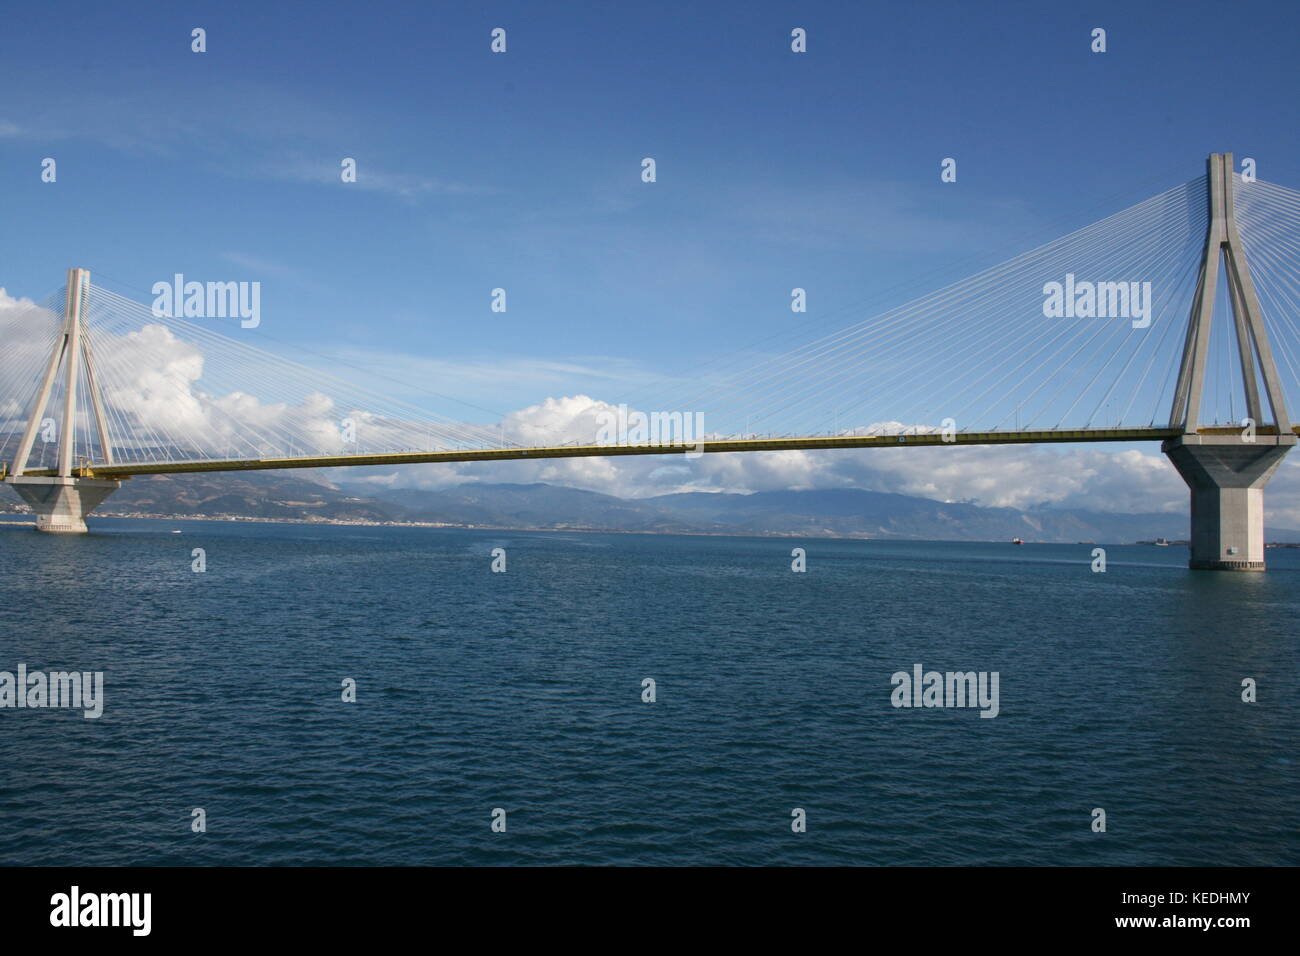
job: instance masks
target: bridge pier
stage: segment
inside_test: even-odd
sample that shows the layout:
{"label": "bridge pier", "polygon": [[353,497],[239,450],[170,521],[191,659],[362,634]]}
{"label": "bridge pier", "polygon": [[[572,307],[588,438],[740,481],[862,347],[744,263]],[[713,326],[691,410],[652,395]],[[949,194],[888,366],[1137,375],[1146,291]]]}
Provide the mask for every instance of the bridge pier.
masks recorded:
{"label": "bridge pier", "polygon": [[1257,435],[1253,443],[1234,435],[1185,435],[1163,441],[1162,448],[1189,487],[1191,499],[1191,551],[1189,568],[1201,570],[1265,571],[1265,549],[1262,491],[1288,451],[1297,443],[1296,435]]}
{"label": "bridge pier", "polygon": [[36,514],[36,530],[53,533],[87,533],[85,517],[122,483],[115,480],[52,476],[13,476],[6,479]]}

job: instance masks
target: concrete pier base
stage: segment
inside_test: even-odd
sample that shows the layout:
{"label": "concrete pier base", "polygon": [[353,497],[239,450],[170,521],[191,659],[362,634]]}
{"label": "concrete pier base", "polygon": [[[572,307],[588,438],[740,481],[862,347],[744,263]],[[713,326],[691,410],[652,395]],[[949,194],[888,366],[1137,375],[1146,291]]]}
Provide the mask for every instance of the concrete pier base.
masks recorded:
{"label": "concrete pier base", "polygon": [[1191,553],[1189,568],[1204,570],[1265,571],[1263,489],[1287,452],[1297,443],[1296,435],[1258,435],[1253,443],[1234,435],[1185,435],[1164,441],[1162,448],[1191,490]]}
{"label": "concrete pier base", "polygon": [[87,533],[85,517],[110,494],[120,487],[121,482],[113,480],[67,477],[19,476],[6,479],[36,514],[36,530],[52,533]]}

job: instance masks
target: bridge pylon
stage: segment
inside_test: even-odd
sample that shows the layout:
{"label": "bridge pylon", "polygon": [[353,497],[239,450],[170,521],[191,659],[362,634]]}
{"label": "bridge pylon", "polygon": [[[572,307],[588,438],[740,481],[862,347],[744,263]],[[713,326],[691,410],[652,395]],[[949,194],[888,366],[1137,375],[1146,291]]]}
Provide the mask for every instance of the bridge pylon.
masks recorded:
{"label": "bridge pylon", "polygon": [[[1285,406],[1285,400],[1235,216],[1233,153],[1210,154],[1207,177],[1210,220],[1169,423],[1183,434],[1163,441],[1162,449],[1189,486],[1191,499],[1191,568],[1207,570],[1265,571],[1263,488],[1297,440]],[[1241,429],[1198,430],[1212,319],[1221,271],[1229,289],[1227,298],[1235,329],[1248,421]],[[1265,418],[1258,379],[1262,378],[1272,424]]]}
{"label": "bridge pylon", "polygon": [[[90,340],[85,328],[90,286],[89,271],[72,267],[68,273],[63,330],[56,340],[35,398],[9,475],[5,479],[34,511],[38,531],[61,533],[86,533],[85,516],[121,485],[120,481],[80,477],[81,464],[74,465],[77,425],[77,395],[83,372],[90,406],[96,423],[101,458],[107,465],[113,462],[112,445],[109,438],[102,396],[97,382]],[[57,436],[58,464],[54,474],[26,475],[28,461],[62,364],[66,367],[61,422]]]}

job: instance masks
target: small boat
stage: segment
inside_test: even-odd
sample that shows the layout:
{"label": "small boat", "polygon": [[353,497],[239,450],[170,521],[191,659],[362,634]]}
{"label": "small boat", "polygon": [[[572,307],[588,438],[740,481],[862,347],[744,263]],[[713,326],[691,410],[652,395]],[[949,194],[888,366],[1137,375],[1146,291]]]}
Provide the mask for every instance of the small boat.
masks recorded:
{"label": "small boat", "polygon": [[1157,538],[1155,542],[1155,546],[1169,546],[1168,540],[1161,538]]}
{"label": "small boat", "polygon": [[183,532],[180,530],[175,530],[175,529],[170,531],[171,534],[180,534]]}
{"label": "small boat", "polygon": [[1021,545],[1025,542],[1019,537],[1013,537],[1011,543],[1015,545]]}

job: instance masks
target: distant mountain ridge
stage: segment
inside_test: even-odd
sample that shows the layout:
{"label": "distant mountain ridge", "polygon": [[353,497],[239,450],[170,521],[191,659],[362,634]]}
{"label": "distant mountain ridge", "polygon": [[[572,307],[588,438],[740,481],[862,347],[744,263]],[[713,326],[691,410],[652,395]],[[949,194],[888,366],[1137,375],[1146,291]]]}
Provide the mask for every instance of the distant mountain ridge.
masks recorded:
{"label": "distant mountain ridge", "polygon": [[[139,477],[126,482],[96,513],[374,523],[422,523],[499,528],[935,540],[1008,540],[1018,536],[1028,541],[1122,543],[1160,538],[1183,540],[1188,534],[1187,514],[1120,514],[1077,509],[990,507],[857,489],[728,493],[678,493],[642,499],[624,499],[592,491],[542,484],[466,484],[438,490],[384,489],[357,483],[330,485],[307,474],[249,473]],[[1267,529],[1268,541],[1300,542],[1300,531]],[[0,500],[0,512],[19,513],[26,507]]]}
{"label": "distant mountain ridge", "polygon": [[1077,510],[995,508],[858,489],[759,492],[753,494],[683,493],[628,500],[582,490],[541,485],[466,485],[435,491],[388,490],[374,493],[379,502],[402,506],[419,515],[460,515],[471,523],[515,527],[588,528],[598,530],[790,536],[860,537],[923,540],[999,540],[1127,542],[1159,538],[1180,539],[1188,535],[1188,518],[1177,514],[1114,514]]}

